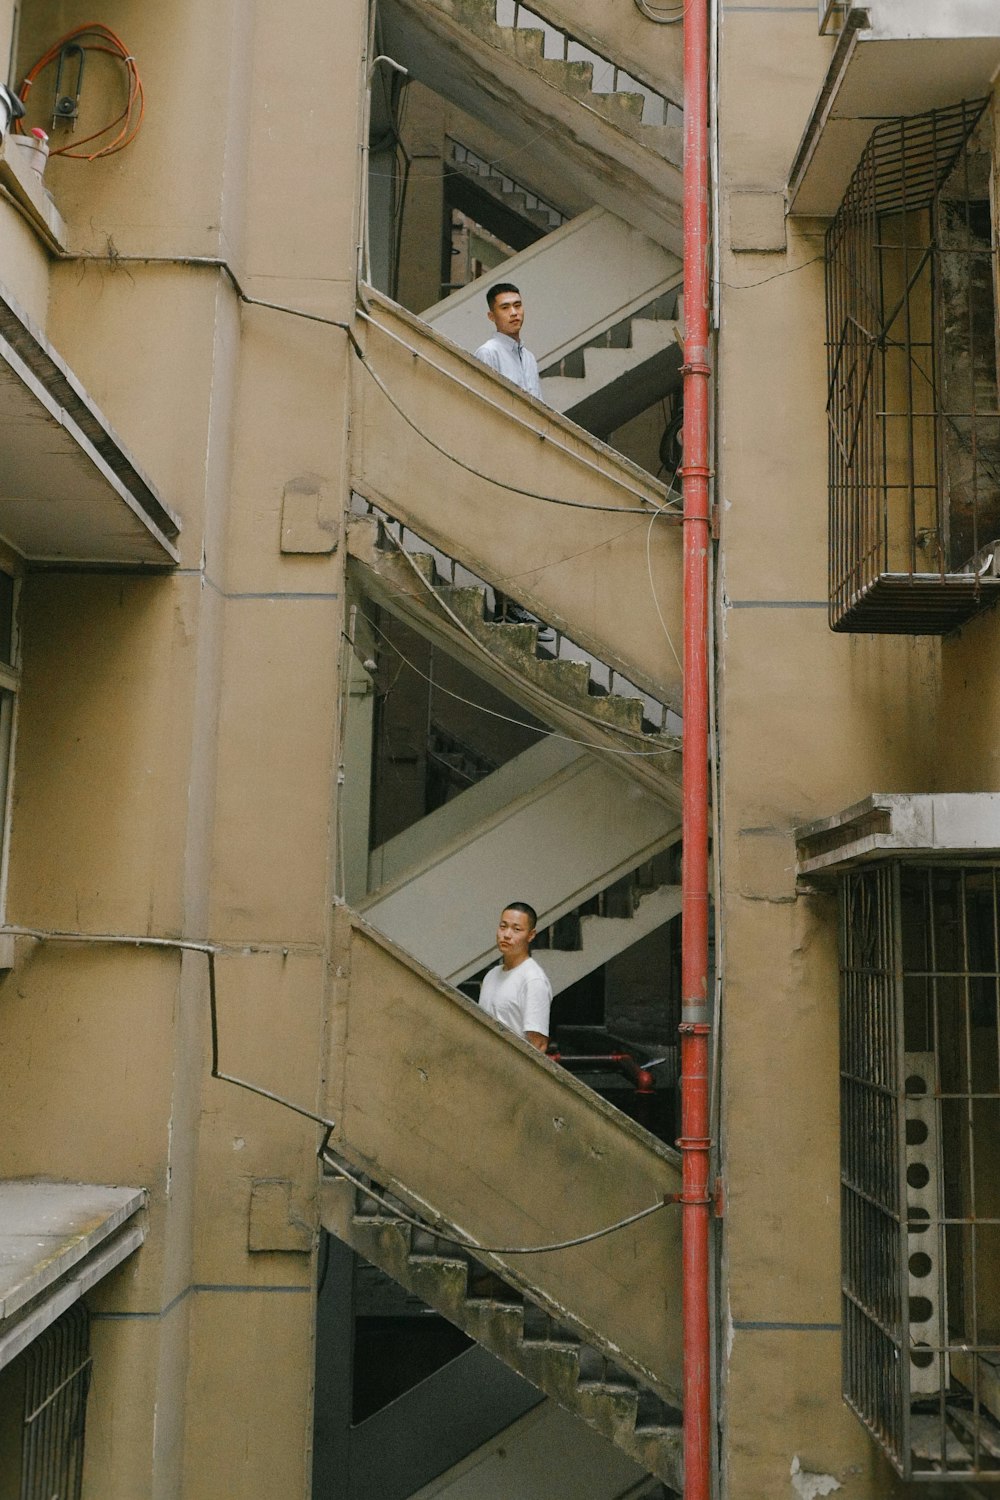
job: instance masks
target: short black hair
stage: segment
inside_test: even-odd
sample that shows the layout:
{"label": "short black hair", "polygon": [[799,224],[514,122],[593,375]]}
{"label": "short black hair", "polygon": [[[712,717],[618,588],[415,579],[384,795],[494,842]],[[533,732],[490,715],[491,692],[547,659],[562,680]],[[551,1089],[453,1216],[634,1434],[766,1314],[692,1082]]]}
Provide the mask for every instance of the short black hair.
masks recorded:
{"label": "short black hair", "polygon": [[486,297],[489,310],[492,311],[496,298],[503,293],[512,292],[519,296],[521,295],[518,287],[511,283],[506,282],[502,282],[493,285],[487,290]]}
{"label": "short black hair", "polygon": [[506,903],[502,909],[502,911],[512,910],[524,913],[528,916],[531,930],[537,929],[538,919],[537,913],[533,907],[528,903],[523,901],[515,900]]}

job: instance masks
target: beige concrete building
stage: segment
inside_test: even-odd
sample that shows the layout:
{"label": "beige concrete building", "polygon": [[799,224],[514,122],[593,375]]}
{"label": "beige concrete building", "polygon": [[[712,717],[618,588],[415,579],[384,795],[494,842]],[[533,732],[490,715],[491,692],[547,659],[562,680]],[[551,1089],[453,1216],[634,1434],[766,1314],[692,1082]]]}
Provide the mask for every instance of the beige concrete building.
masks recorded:
{"label": "beige concrete building", "polygon": [[[0,0],[0,55],[11,57],[0,147],[0,916],[0,1500],[620,1500],[683,1495],[678,1079],[681,815],[682,11],[658,0],[253,0],[114,0],[99,14],[73,0]],[[717,1492],[723,1500],[990,1494],[1000,1478],[1000,833],[996,601],[1000,575],[999,26],[994,0],[714,1],[711,32],[714,390],[712,1108],[717,1194],[712,1287]],[[501,907],[529,900],[554,997],[549,1058],[492,1022],[475,1003]],[[543,394],[538,400],[477,361],[491,280],[520,287]]]}

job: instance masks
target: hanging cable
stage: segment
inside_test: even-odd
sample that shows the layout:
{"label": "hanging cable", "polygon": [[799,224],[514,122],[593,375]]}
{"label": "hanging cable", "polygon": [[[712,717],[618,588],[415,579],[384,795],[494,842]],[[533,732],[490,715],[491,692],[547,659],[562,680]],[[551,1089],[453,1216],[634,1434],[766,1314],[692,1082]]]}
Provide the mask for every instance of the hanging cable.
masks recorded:
{"label": "hanging cable", "polygon": [[[421,426],[404,411],[369,362],[357,338],[351,333],[349,337],[357,357],[379,389],[405,423],[437,452],[467,472],[507,492],[572,509],[624,515],[631,513],[649,515],[649,504],[656,504],[646,494],[619,479],[614,482],[644,503],[640,506],[613,506],[574,501],[548,495],[514,485],[509,482],[478,470],[432,439]],[[473,389],[446,370],[430,361],[417,350],[377,322],[369,313],[361,309],[358,316],[373,324],[437,372],[468,389]],[[581,455],[544,433],[535,434],[607,480],[612,477]],[[482,402],[510,416],[508,410],[477,391],[473,391]],[[666,504],[675,505],[668,497]]]}
{"label": "hanging cable", "polygon": [[[88,23],[69,30],[49,47],[27,71],[18,95],[26,103],[30,91],[41,73],[62,57],[65,48],[79,49],[82,70],[82,56],[89,52],[107,55],[121,63],[125,69],[127,98],[124,108],[114,119],[89,135],[58,148],[51,148],[49,155],[91,162],[114,154],[124,149],[134,141],[143,123],[145,105],[143,87],[134,56],[116,33],[101,23]],[[78,148],[97,142],[117,128],[117,132],[111,139],[88,153]],[[18,133],[25,133],[20,120],[15,127]],[[60,123],[57,111],[55,123]]]}
{"label": "hanging cable", "polygon": [[[232,1084],[278,1104],[323,1127],[325,1134],[317,1154],[327,1166],[391,1210],[395,1216],[420,1229],[428,1229],[427,1223],[410,1216],[386,1200],[329,1154],[331,1134],[336,1128],[335,1122],[270,1090],[221,1070],[215,961],[219,954],[242,956],[279,952],[286,957],[291,950],[290,945],[263,944],[221,945],[202,941],[141,935],[82,933],[5,924],[0,931],[14,936],[27,937],[43,942],[107,945],[201,953],[207,957],[211,1030],[211,1078]],[[434,1232],[440,1238],[474,1252],[499,1255],[542,1254],[586,1244],[638,1222],[677,1200],[674,1195],[667,1195],[662,1200],[616,1222],[586,1234],[543,1245],[499,1247],[480,1245],[469,1237]]]}
{"label": "hanging cable", "polygon": [[292,950],[292,945],[252,943],[229,946],[194,940],[139,935],[82,933],[60,930],[48,930],[4,923],[1,933],[31,938],[41,942],[105,945],[202,953],[207,957],[212,1050],[211,1076],[241,1088],[282,1106],[324,1127],[328,1132],[335,1128],[335,1123],[313,1111],[261,1086],[221,1071],[219,1064],[220,1055],[215,960],[218,955],[244,956],[279,953],[286,958]]}
{"label": "hanging cable", "polygon": [[[386,535],[409,565],[421,584],[461,632],[492,665],[509,681],[517,683],[523,681],[521,675],[491,652],[448,604],[439,592],[421,572],[413,558],[396,538],[386,531]],[[642,731],[612,724],[565,702],[536,684],[530,684],[532,692],[559,709],[565,710],[607,732],[612,731],[635,739],[648,740],[649,736]],[[650,525],[657,518],[654,514]]]}
{"label": "hanging cable", "polygon": [[647,0],[634,0],[636,7],[645,18],[659,25],[675,25],[683,21],[685,7],[684,3],[668,7],[664,10],[652,7]]}
{"label": "hanging cable", "polygon": [[609,746],[598,749],[590,742],[518,719],[489,708],[445,687],[439,682],[435,682],[409,659],[401,650],[370,617],[359,610],[361,616],[369,626],[404,663],[411,670],[438,691],[484,714],[515,726],[533,731],[541,737],[560,740],[595,753],[640,759],[675,754],[680,743],[680,739],[660,749],[651,751],[635,751]]}
{"label": "hanging cable", "polygon": [[[683,672],[683,667],[671,634],[666,624],[660,605],[653,576],[651,550],[651,540],[654,523],[662,513],[662,508],[651,517],[647,530],[645,548],[647,571],[651,595],[658,618],[664,635],[679,669]],[[671,479],[671,485],[677,473],[676,469]]]}
{"label": "hanging cable", "polygon": [[328,1137],[320,1148],[319,1157],[330,1169],[390,1211],[393,1216],[420,1230],[431,1232],[437,1239],[477,1254],[502,1255],[523,1255],[544,1254],[588,1244],[618,1231],[642,1220],[679,1200],[679,1195],[666,1195],[662,1200],[613,1223],[586,1234],[551,1243],[531,1246],[499,1246],[483,1245],[466,1236],[461,1236],[454,1231],[444,1232],[413,1216],[380,1194],[361,1178],[353,1174],[328,1152]]}

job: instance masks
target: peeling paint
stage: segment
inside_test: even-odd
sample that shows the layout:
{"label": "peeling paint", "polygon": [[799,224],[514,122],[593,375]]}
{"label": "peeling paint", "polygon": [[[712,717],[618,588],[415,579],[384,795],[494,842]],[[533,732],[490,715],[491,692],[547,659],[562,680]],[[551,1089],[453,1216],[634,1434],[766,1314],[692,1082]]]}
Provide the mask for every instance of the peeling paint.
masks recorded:
{"label": "peeling paint", "polygon": [[816,1473],[802,1469],[799,1457],[796,1454],[793,1458],[790,1470],[793,1492],[802,1500],[816,1500],[820,1497],[826,1496],[842,1488],[841,1484],[832,1475]]}

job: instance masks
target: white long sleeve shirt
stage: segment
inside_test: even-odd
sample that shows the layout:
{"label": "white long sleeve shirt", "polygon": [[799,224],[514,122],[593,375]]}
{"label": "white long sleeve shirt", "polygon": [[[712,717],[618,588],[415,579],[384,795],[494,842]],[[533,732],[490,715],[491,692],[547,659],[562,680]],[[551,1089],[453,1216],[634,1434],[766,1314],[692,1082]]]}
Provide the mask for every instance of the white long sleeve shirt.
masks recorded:
{"label": "white long sleeve shirt", "polygon": [[499,332],[475,350],[475,356],[495,371],[510,380],[531,395],[542,398],[537,363],[534,356],[518,340]]}

